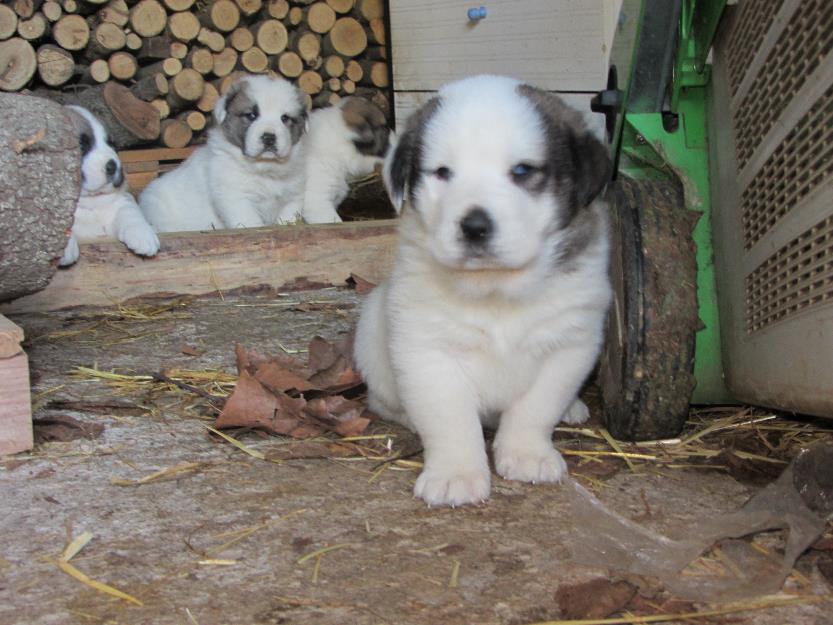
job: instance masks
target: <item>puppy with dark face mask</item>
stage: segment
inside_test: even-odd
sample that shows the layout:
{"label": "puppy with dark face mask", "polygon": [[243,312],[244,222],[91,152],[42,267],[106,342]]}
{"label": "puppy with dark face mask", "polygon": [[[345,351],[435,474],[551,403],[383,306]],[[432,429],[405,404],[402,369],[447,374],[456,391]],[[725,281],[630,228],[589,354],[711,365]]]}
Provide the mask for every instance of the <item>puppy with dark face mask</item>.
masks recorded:
{"label": "puppy with dark face mask", "polygon": [[586,129],[580,115],[554,95],[505,77],[477,76],[448,85],[413,115],[385,162],[385,181],[395,206],[401,209],[399,250],[391,276],[367,297],[359,321],[355,346],[357,364],[367,382],[371,410],[416,430],[424,445],[425,463],[413,492],[431,505],[457,505],[481,502],[489,497],[491,475],[481,425],[497,428],[493,448],[495,469],[503,478],[531,482],[557,482],[566,473],[566,465],[550,439],[558,421],[581,422],[589,413],[576,394],[595,363],[603,341],[603,326],[609,304],[607,206],[598,198],[612,171],[605,147]]}
{"label": "puppy with dark face mask", "polygon": [[79,256],[79,243],[108,239],[117,239],[138,255],[154,256],[159,248],[159,241],[155,233],[145,219],[125,184],[125,178],[119,158],[109,143],[106,130],[94,115],[84,108],[70,105],[65,107],[76,131],[82,156],[82,185],[69,241],[59,262],[59,266],[67,266],[76,262]]}
{"label": "puppy with dark face mask", "polygon": [[307,128],[307,112],[299,90],[284,79],[259,75],[242,77],[218,101],[214,110],[215,127],[210,130],[207,144],[197,150],[177,168],[153,181],[141,194],[139,202],[146,217],[157,231],[183,231],[254,227],[294,221],[303,211],[305,148],[302,138]]}

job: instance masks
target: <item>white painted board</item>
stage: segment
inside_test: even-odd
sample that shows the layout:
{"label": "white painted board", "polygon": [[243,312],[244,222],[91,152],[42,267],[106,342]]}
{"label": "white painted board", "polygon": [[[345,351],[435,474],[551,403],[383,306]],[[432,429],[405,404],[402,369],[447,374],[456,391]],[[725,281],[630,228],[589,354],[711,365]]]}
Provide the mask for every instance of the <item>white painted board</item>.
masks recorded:
{"label": "white painted board", "polygon": [[[564,91],[597,91],[605,87],[607,68],[607,55],[611,13],[610,0],[480,0],[465,2],[458,0],[390,0],[391,37],[394,89],[404,91],[432,91],[450,81],[474,74],[485,73],[512,75],[544,89]],[[480,6],[486,8],[487,16],[476,22],[469,21],[467,9]]]}

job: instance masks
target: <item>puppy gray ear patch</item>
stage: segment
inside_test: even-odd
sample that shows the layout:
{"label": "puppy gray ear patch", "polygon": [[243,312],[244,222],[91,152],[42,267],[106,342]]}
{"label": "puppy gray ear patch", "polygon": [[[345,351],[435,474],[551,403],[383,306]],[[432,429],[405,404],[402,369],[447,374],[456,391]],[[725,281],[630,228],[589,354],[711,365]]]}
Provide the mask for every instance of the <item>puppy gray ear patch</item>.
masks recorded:
{"label": "puppy gray ear patch", "polygon": [[406,195],[411,201],[422,174],[421,169],[424,131],[427,125],[442,103],[439,97],[435,97],[427,102],[410,117],[404,131],[393,150],[389,153],[385,168],[385,179],[390,197],[396,209],[400,211]]}
{"label": "puppy gray ear patch", "polygon": [[577,174],[575,183],[578,204],[582,207],[587,206],[600,195],[612,176],[612,163],[606,147],[591,133],[585,130],[578,132],[571,132],[569,144]]}

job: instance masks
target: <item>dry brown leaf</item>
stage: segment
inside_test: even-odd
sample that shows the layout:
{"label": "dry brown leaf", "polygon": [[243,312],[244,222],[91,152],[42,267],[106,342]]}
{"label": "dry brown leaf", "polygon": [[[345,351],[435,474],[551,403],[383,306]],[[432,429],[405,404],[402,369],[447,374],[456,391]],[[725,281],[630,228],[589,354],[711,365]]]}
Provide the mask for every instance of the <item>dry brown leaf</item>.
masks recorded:
{"label": "dry brown leaf", "polygon": [[255,378],[270,390],[274,392],[285,392],[293,389],[301,392],[317,388],[302,376],[274,361],[269,361],[258,368],[255,374]]}
{"label": "dry brown leaf", "polygon": [[378,285],[354,273],[351,273],[348,283],[351,281],[358,295],[366,295]]}
{"label": "dry brown leaf", "polygon": [[613,582],[605,578],[598,578],[583,583],[559,587],[555,594],[563,619],[596,619],[605,618],[624,609],[636,594],[636,588],[627,582],[623,581]]}

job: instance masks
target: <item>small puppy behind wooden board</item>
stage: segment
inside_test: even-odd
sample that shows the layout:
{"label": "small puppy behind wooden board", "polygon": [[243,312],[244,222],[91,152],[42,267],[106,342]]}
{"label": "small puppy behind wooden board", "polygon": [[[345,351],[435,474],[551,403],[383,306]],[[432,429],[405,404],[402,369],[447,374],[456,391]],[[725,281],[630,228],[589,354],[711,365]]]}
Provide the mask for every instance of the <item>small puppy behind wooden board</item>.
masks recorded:
{"label": "small puppy behind wooden board", "polygon": [[354,96],[345,98],[334,106],[319,109],[311,112],[307,145],[306,184],[303,217],[307,223],[329,223],[341,221],[336,209],[349,192],[349,183],[373,172],[374,168],[381,163],[389,146],[390,133],[384,113],[374,104],[363,98]]}
{"label": "small puppy behind wooden board", "polygon": [[385,160],[385,183],[401,217],[398,255],[390,278],[370,293],[361,313],[355,342],[356,362],[368,385],[371,410],[416,430],[423,443],[425,464],[413,492],[431,505],[456,505],[481,502],[489,497],[491,477],[481,425],[498,427],[493,448],[496,472],[507,479],[535,482],[559,482],[567,467],[551,440],[553,428],[562,419],[575,424],[589,415],[576,393],[595,364],[602,344],[604,321],[611,298],[608,270],[607,206],[598,198],[612,171],[606,149],[586,128],[581,116],[554,95],[509,78],[480,75],[448,85],[411,117],[404,132]]}
{"label": "small puppy behind wooden board", "polygon": [[106,129],[87,109],[69,104],[66,109],[77,132],[82,156],[82,187],[76,210],[71,234],[63,255],[59,262],[59,266],[69,266],[76,262],[79,256],[79,243],[108,239],[118,239],[137,255],[154,256],[160,247],[158,237],[147,222],[127,187],[121,163],[113,147],[109,144]]}

